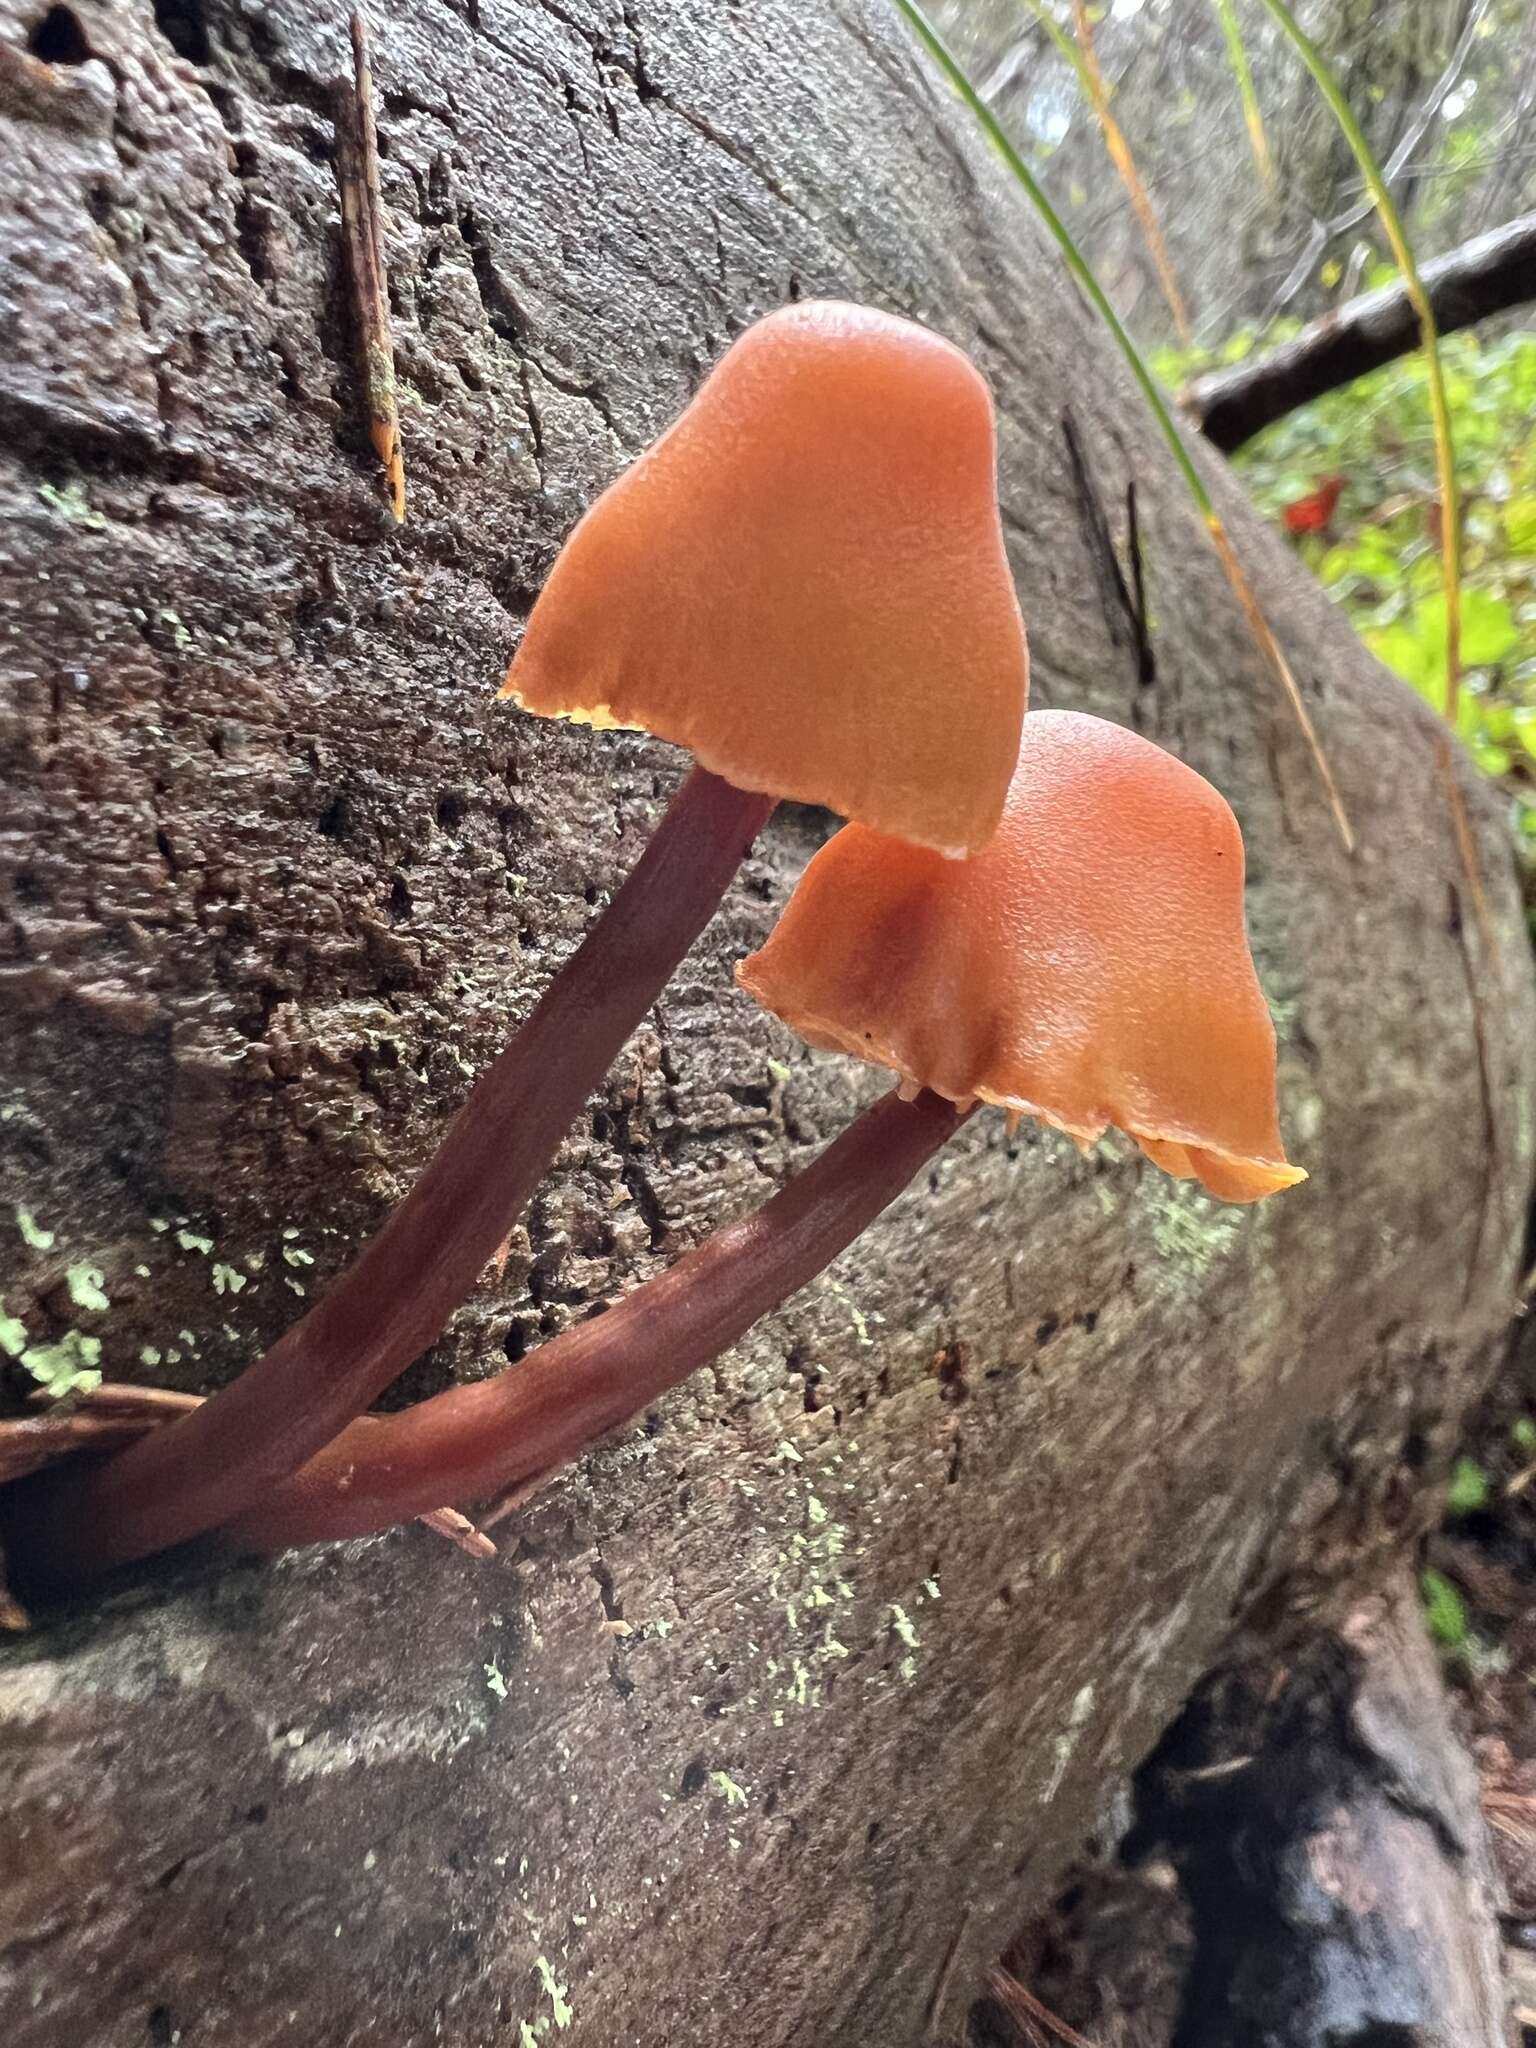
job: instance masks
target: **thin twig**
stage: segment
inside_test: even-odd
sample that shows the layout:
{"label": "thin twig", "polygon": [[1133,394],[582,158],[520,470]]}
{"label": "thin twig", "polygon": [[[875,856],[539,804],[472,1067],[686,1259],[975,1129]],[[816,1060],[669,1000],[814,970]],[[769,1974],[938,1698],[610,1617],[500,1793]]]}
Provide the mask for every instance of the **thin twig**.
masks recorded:
{"label": "thin twig", "polygon": [[468,1555],[479,1560],[487,1560],[497,1555],[497,1545],[466,1516],[454,1509],[442,1508],[417,1517],[418,1521],[453,1543]]}
{"label": "thin twig", "polygon": [[339,88],[336,117],[336,171],[353,298],[353,310],[372,442],[385,471],[390,510],[398,524],[405,520],[406,498],[388,300],[376,129],[373,112],[367,24],[361,11],[355,11],[350,23],[355,75],[351,88]]}
{"label": "thin twig", "polygon": [[1041,2028],[1070,2048],[1093,2048],[1093,2044],[1054,2014],[1021,1983],[1000,1966],[991,1968],[987,1974],[988,1987],[1014,2018],[1032,2029]]}

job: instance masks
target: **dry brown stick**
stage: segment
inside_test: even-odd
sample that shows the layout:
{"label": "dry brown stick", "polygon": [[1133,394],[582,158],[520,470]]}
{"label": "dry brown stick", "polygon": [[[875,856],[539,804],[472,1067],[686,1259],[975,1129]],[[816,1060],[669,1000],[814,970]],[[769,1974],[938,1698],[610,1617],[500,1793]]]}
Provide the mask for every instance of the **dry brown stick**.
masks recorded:
{"label": "dry brown stick", "polygon": [[497,1554],[497,1545],[474,1522],[458,1511],[450,1508],[441,1508],[416,1517],[418,1521],[453,1543],[468,1555],[481,1560],[489,1559]]}
{"label": "dry brown stick", "polygon": [[[1230,454],[1265,427],[1312,400],[1420,346],[1420,321],[1400,281],[1339,305],[1274,350],[1194,380],[1179,397],[1181,407],[1215,446]],[[1441,337],[1536,297],[1536,212],[1529,212],[1420,267]]]}
{"label": "dry brown stick", "polygon": [[354,63],[353,86],[339,88],[336,118],[336,170],[353,298],[354,313],[371,440],[385,471],[390,508],[398,524],[405,520],[406,499],[388,299],[376,130],[373,111],[367,25],[361,10],[353,12],[350,24]]}
{"label": "dry brown stick", "polygon": [[1093,2048],[1093,2044],[1054,2014],[1010,1973],[1000,1967],[994,1967],[987,1972],[988,1987],[1014,2018],[1031,2031],[1042,2029],[1070,2048]]}

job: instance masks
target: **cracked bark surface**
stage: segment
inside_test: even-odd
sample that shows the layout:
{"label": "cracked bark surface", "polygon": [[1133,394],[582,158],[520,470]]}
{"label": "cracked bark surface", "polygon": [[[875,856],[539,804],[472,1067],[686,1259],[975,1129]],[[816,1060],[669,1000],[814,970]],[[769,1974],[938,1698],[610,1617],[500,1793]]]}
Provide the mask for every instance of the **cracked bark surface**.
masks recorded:
{"label": "cracked bark surface", "polygon": [[[0,0],[0,602],[0,1294],[35,1342],[91,1334],[112,1377],[206,1389],[276,1333],[401,1189],[477,1071],[634,856],[681,764],[659,745],[537,726],[489,697],[562,534],[749,319],[796,292],[866,297],[931,323],[972,351],[998,394],[1005,524],[1035,653],[1036,698],[1135,723],[1221,785],[1248,835],[1254,944],[1279,1024],[1287,1132],[1313,1183],[1257,1212],[1221,1211],[1108,1146],[1090,1157],[986,1118],[817,1286],[504,1526],[499,1560],[480,1567],[422,1531],[250,1568],[151,1570],[0,1654],[0,2008],[25,2048],[518,2041],[568,2011],[572,2043],[766,2044],[954,2035],[986,1964],[1075,1849],[1103,1784],[1146,1751],[1254,1599],[1326,1606],[1409,1529],[1509,1309],[1531,1173],[1532,1007],[1525,945],[1497,818],[1466,782],[1499,957],[1484,956],[1435,770],[1434,721],[1369,660],[1211,460],[1212,483],[1321,726],[1362,842],[1343,858],[1308,762],[1153,434],[1014,196],[878,6],[401,0],[375,23],[373,52],[411,523],[390,528],[355,386],[329,156],[347,26],[303,5],[84,0],[67,12]],[[800,1049],[732,989],[729,963],[762,938],[826,819],[779,813],[717,921],[568,1143],[509,1253],[401,1392],[495,1369],[764,1195],[879,1084]],[[1127,606],[1126,489],[1136,484],[1151,636]]]}

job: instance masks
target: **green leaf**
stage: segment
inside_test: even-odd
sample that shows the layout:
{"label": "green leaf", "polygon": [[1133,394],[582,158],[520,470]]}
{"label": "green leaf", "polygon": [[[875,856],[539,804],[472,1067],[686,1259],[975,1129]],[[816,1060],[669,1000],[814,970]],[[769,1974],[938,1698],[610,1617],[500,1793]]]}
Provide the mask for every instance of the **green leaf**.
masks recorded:
{"label": "green leaf", "polygon": [[1447,1512],[1453,1516],[1463,1516],[1479,1512],[1489,1506],[1490,1490],[1487,1474],[1473,1459],[1463,1456],[1456,1460],[1448,1485],[1446,1500]]}
{"label": "green leaf", "polygon": [[1444,1649],[1456,1652],[1465,1648],[1470,1632],[1470,1622],[1465,1604],[1458,1590],[1444,1575],[1432,1569],[1425,1569],[1420,1576],[1420,1590],[1426,1624],[1431,1636]]}
{"label": "green leaf", "polygon": [[1510,498],[1503,508],[1503,525],[1508,547],[1516,555],[1536,555],[1536,496]]}

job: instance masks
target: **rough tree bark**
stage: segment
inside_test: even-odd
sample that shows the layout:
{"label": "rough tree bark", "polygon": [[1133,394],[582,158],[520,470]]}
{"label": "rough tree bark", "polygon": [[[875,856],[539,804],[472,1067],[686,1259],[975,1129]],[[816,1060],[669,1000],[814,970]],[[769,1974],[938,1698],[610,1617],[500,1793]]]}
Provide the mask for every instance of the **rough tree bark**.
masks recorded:
{"label": "rough tree bark", "polygon": [[[888,1220],[749,1342],[513,1520],[484,1567],[421,1531],[254,1568],[154,1570],[9,1647],[0,1668],[0,2007],[26,2048],[520,2041],[568,2021],[573,2043],[763,2044],[952,2036],[988,1962],[1079,1839],[1103,1781],[1142,1755],[1261,1587],[1324,1601],[1410,1524],[1508,1309],[1530,1176],[1531,1001],[1514,889],[1491,806],[1465,778],[1496,958],[1471,915],[1428,714],[1376,667],[1210,461],[1221,501],[1321,726],[1361,836],[1353,862],[1168,462],[1021,207],[874,2],[399,0],[376,22],[374,55],[412,519],[392,529],[365,438],[336,236],[331,85],[347,71],[345,21],[297,0],[0,0],[5,671],[0,1283],[33,1337],[94,1334],[112,1376],[208,1387],[276,1331],[406,1181],[465,1087],[630,859],[679,765],[662,746],[534,726],[489,696],[562,532],[749,318],[799,291],[861,296],[930,321],[976,354],[1002,408],[1002,500],[1044,702],[1133,721],[1215,777],[1249,835],[1254,939],[1280,1028],[1288,1133],[1313,1182],[1254,1213],[1218,1209],[1109,1146],[1090,1157],[982,1119]],[[553,1172],[510,1256],[411,1379],[411,1392],[500,1365],[764,1193],[878,1084],[797,1049],[732,990],[729,962],[761,937],[826,820],[787,811]],[[1135,480],[1150,599],[1150,677],[1110,554]]]}

